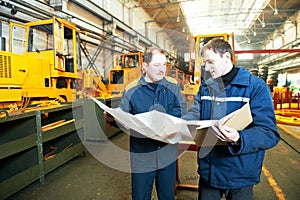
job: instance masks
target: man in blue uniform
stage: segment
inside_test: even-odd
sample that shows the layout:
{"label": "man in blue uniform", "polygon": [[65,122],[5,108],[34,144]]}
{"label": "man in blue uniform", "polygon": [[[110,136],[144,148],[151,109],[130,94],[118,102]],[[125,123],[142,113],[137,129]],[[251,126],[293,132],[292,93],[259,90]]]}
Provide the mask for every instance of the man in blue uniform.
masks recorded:
{"label": "man in blue uniform", "polygon": [[[226,145],[216,145],[212,147],[200,147],[198,153],[198,173],[200,174],[199,187],[199,200],[219,200],[224,194],[227,199],[242,200],[253,199],[253,185],[260,183],[260,177],[265,151],[274,146],[279,142],[280,137],[277,129],[272,100],[268,87],[261,79],[251,74],[245,68],[234,66],[232,62],[232,49],[228,42],[221,39],[214,38],[205,45],[201,51],[201,55],[205,64],[205,71],[210,73],[210,77],[203,81],[195,98],[194,104],[183,118],[187,120],[217,120],[238,109],[248,102],[250,106],[253,122],[243,130],[239,131],[229,127],[216,124],[212,127],[212,132],[219,140],[224,141]],[[205,154],[200,153],[205,151]]]}
{"label": "man in blue uniform", "polygon": [[[130,150],[132,186],[132,200],[150,200],[154,181],[159,200],[174,200],[175,196],[174,188],[176,177],[176,162],[178,150],[177,144],[169,144],[148,138],[137,132],[130,130]],[[166,66],[167,61],[163,50],[156,48],[150,48],[144,52],[143,68],[144,74],[140,79],[130,84],[125,90],[119,106],[122,110],[133,114],[137,114],[155,110],[179,117],[186,111],[186,106],[179,87],[165,78]],[[158,122],[153,119],[153,123],[164,123]]]}

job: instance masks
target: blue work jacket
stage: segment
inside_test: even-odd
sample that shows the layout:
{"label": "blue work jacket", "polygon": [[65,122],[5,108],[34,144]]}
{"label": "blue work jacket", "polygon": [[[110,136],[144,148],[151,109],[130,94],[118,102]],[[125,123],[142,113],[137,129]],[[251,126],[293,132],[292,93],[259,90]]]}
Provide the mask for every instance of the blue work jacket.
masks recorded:
{"label": "blue work jacket", "polygon": [[[222,87],[222,83],[217,83],[219,82],[211,78],[202,84],[195,98],[194,104],[183,118],[189,120],[202,120],[219,119],[232,112],[240,108],[249,101],[253,122],[243,130],[239,131],[240,137],[239,145],[235,146],[230,144],[228,145],[208,147],[200,147],[198,151],[198,171],[200,178],[208,183],[213,187],[224,189],[238,188],[253,185],[260,182],[260,176],[265,153],[265,150],[275,146],[279,141],[280,137],[276,125],[276,120],[274,112],[271,94],[269,89],[263,80],[253,75],[242,67],[237,67],[238,71],[232,81],[227,85]],[[204,156],[200,155],[200,151],[208,153]]]}
{"label": "blue work jacket", "polygon": [[[145,80],[143,75],[140,79],[133,84],[132,83],[125,89],[119,106],[123,111],[128,112],[134,115],[136,114],[143,113],[154,110],[169,114],[173,116],[180,117],[186,112],[186,106],[179,87],[174,83],[168,81],[164,77],[158,84],[156,90],[149,84]],[[177,156],[177,145],[169,144],[156,140],[148,138],[133,130],[130,130],[130,148],[132,165],[131,168],[136,172],[144,172],[151,171],[165,167],[176,160]],[[151,119],[156,123],[164,123],[155,121],[157,119]]]}

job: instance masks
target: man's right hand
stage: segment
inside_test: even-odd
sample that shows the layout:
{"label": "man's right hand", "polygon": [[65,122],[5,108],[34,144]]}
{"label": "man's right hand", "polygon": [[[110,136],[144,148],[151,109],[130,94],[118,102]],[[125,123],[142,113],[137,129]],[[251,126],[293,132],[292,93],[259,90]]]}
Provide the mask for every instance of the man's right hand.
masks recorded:
{"label": "man's right hand", "polygon": [[113,122],[114,121],[114,117],[105,111],[102,113],[104,114],[104,118],[105,118],[107,122]]}

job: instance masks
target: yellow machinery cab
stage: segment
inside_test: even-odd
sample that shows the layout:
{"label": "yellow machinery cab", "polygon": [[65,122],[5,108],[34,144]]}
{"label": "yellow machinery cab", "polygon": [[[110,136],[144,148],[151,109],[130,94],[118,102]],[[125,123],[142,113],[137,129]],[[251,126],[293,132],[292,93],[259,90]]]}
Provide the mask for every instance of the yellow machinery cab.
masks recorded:
{"label": "yellow machinery cab", "polygon": [[120,56],[119,65],[114,69],[110,70],[109,84],[108,87],[110,91],[114,94],[121,94],[129,83],[139,78],[142,74],[142,72],[143,52],[133,52],[129,53],[123,54]]}
{"label": "yellow machinery cab", "polygon": [[[193,100],[193,98],[196,94],[198,91],[201,81],[201,69],[204,65],[202,57],[200,55],[200,50],[210,39],[215,38],[219,38],[223,39],[231,44],[233,51],[234,49],[234,35],[232,32],[231,34],[225,33],[221,33],[219,34],[208,34],[198,35],[194,37],[194,39],[195,43],[191,49],[191,55],[194,54],[194,59],[191,58],[189,61],[189,71],[193,73],[192,83],[184,85],[183,96],[184,94],[188,101],[189,100]],[[233,63],[234,61],[234,55],[233,57]]]}
{"label": "yellow machinery cab", "polygon": [[13,102],[17,102],[18,105],[23,104],[25,98],[27,103],[37,100],[39,101],[44,100],[58,99],[61,101],[72,101],[75,97],[76,93],[73,87],[74,80],[77,78],[77,67],[80,62],[78,39],[76,32],[76,27],[68,21],[53,17],[53,18],[36,22],[31,22],[24,24],[10,23],[10,34],[8,51],[0,50],[0,97],[1,107],[5,107]]}

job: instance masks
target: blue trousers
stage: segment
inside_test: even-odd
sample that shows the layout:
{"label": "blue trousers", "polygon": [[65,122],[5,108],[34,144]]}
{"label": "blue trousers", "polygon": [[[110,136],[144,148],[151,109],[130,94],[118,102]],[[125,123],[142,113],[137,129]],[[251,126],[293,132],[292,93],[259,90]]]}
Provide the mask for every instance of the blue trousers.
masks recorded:
{"label": "blue trousers", "polygon": [[155,184],[158,197],[159,200],[174,200],[175,198],[175,192],[176,168],[176,162],[171,163],[171,164],[164,168],[149,172],[143,173],[133,173],[131,174],[132,182],[132,200],[151,200],[151,196],[153,187],[154,180],[155,180]]}
{"label": "blue trousers", "polygon": [[244,188],[224,189],[220,189],[212,187],[207,183],[203,181],[202,182],[200,177],[199,183],[198,200],[220,200],[224,194],[226,198],[226,200],[253,200],[253,186],[243,187]]}

